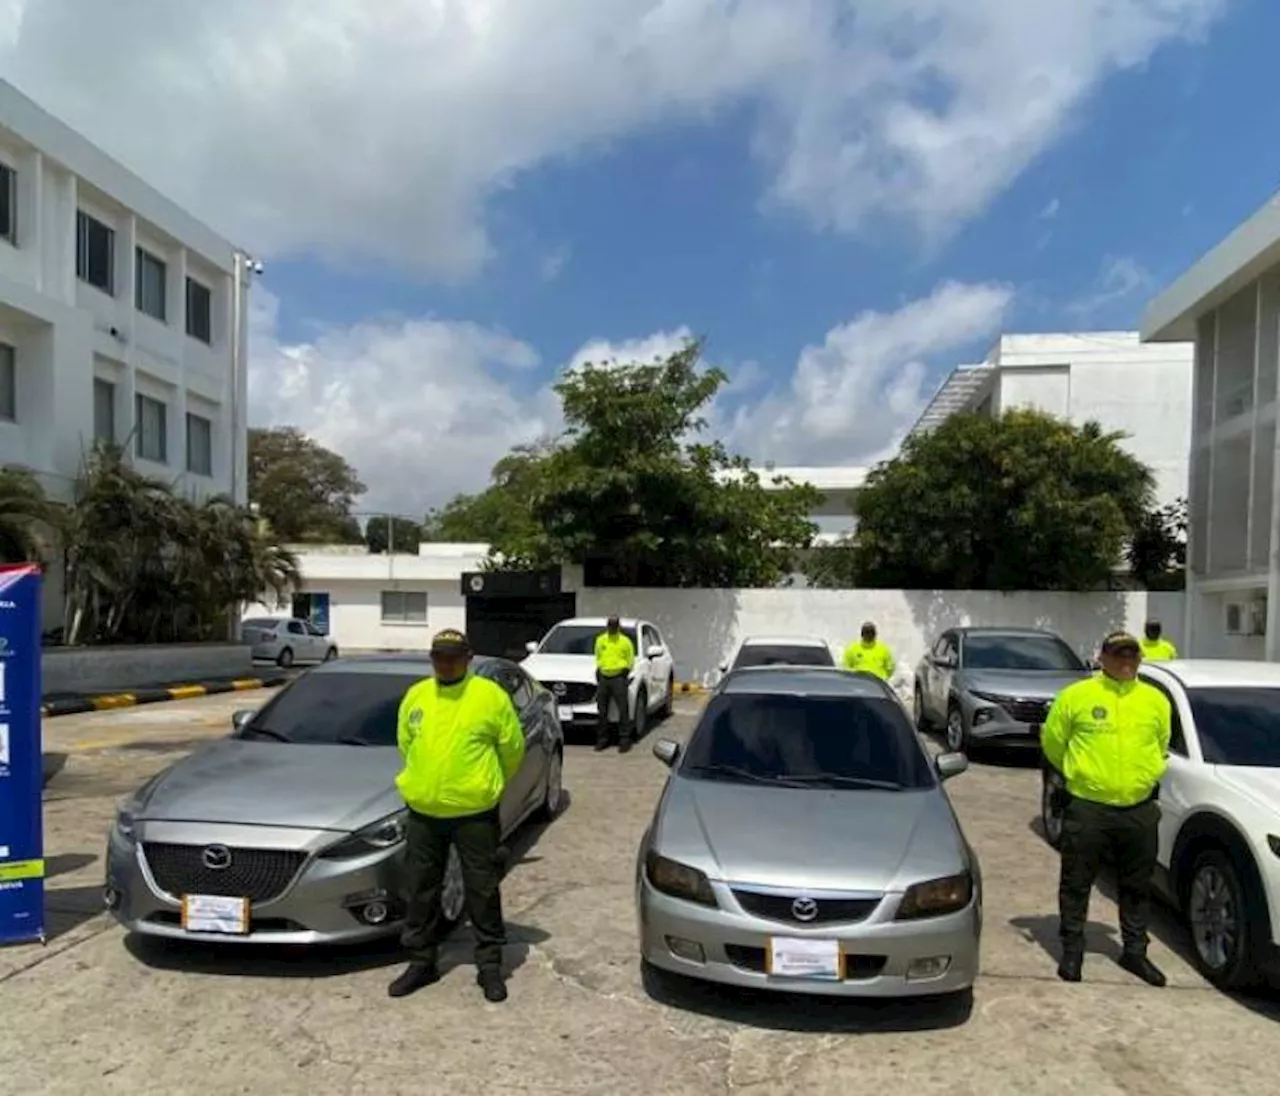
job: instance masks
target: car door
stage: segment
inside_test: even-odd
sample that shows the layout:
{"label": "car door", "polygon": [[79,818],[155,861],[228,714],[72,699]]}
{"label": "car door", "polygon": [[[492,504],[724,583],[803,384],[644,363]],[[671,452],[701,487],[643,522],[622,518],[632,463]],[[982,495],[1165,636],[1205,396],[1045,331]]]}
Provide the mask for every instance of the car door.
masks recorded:
{"label": "car door", "polygon": [[1181,689],[1170,688],[1162,681],[1143,675],[1143,680],[1154,686],[1171,702],[1171,731],[1167,770],[1161,780],[1159,801],[1160,811],[1158,863],[1166,868],[1170,865],[1177,836],[1191,808],[1188,795],[1189,779],[1192,770],[1203,764],[1197,739],[1185,732],[1187,727],[1194,727],[1189,705]]}
{"label": "car door", "polygon": [[958,636],[953,632],[945,632],[938,640],[930,656],[928,699],[931,718],[941,719],[946,716],[947,704],[955,671],[959,658]]}
{"label": "car door", "polygon": [[548,744],[544,708],[530,678],[515,664],[503,661],[488,664],[493,668],[487,675],[508,693],[520,718],[525,739],[525,758],[517,773],[508,784],[500,808],[503,833],[510,832],[532,809],[545,782]]}
{"label": "car door", "polygon": [[648,707],[653,708],[660,701],[664,685],[659,676],[661,672],[660,658],[649,653],[660,644],[654,629],[649,624],[641,624],[639,629],[640,645],[638,656],[642,661],[648,703]]}
{"label": "car door", "polygon": [[662,649],[662,653],[655,661],[655,672],[657,683],[657,691],[655,695],[660,697],[664,696],[669,683],[673,683],[674,677],[674,657],[663,635],[656,626],[650,625],[656,645]]}
{"label": "car door", "polygon": [[296,661],[307,661],[314,657],[312,652],[311,641],[302,622],[296,619],[291,619],[287,622],[284,645],[291,648]]}
{"label": "car door", "polygon": [[328,652],[329,640],[316,627],[309,622],[304,622],[310,646],[309,657],[319,661],[324,660]]}

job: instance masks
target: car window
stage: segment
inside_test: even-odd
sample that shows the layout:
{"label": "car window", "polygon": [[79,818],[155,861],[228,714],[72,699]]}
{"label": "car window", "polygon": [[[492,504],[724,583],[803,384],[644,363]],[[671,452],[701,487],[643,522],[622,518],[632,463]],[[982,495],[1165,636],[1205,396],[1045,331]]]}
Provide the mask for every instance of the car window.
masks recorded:
{"label": "car window", "polygon": [[301,622],[295,620],[288,623],[288,632],[291,634],[295,634],[299,635],[306,634],[306,631]]}
{"label": "car window", "polygon": [[945,634],[937,639],[931,651],[931,655],[937,658],[945,657],[949,643],[949,637]]}
{"label": "car window", "polygon": [[656,635],[652,628],[644,625],[642,629],[643,645],[643,649],[646,654],[649,648],[658,645],[658,640]]}
{"label": "car window", "polygon": [[280,622],[273,618],[252,618],[241,621],[242,628],[248,628],[266,631],[274,630]]}
{"label": "car window", "polygon": [[741,647],[733,663],[733,669],[756,666],[779,665],[810,666],[833,666],[834,662],[830,650],[824,647],[799,644],[788,645],[780,644],[748,644]]}
{"label": "car window", "polygon": [[937,782],[901,705],[886,697],[843,697],[724,693],[712,698],[689,743],[679,773],[692,778],[739,783],[838,788],[862,785],[881,786],[891,790],[932,787]]}
{"label": "car window", "polygon": [[1169,752],[1184,757],[1188,757],[1188,750],[1177,704],[1171,692],[1163,683],[1143,675],[1143,680],[1154,687],[1169,701],[1171,710],[1171,730]]}
{"label": "car window", "polygon": [[971,635],[966,636],[964,646],[964,665],[967,670],[997,670],[1059,672],[1082,671],[1086,668],[1074,651],[1058,637],[1045,635]]}
{"label": "car window", "polygon": [[[402,673],[324,672],[306,674],[285,688],[249,722],[243,734],[245,738],[283,741],[304,745],[351,745],[396,746],[399,706],[406,692],[420,678]],[[430,676],[425,666],[423,676]]]}
{"label": "car window", "polygon": [[665,641],[660,631],[654,625],[650,629],[655,643],[665,648],[666,646]]}
{"label": "car window", "polygon": [[1235,688],[1190,688],[1187,693],[1202,753],[1206,762],[1219,765],[1273,768],[1280,768],[1280,688]]}
{"label": "car window", "polygon": [[[571,655],[594,655],[596,637],[606,630],[604,626],[572,625],[558,625],[547,634],[539,648],[539,653]],[[620,629],[629,638],[635,647],[637,641],[636,629],[624,627]]]}

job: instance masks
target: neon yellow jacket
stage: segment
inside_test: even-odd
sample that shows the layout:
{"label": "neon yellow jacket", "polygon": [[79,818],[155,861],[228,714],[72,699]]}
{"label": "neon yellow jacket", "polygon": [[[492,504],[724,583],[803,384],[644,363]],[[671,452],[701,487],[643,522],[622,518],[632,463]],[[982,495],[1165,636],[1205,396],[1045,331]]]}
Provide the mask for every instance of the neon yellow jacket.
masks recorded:
{"label": "neon yellow jacket", "polygon": [[417,682],[408,689],[399,708],[398,744],[405,763],[395,782],[407,806],[418,813],[434,817],[449,818],[484,813],[500,802],[507,782],[516,774],[524,758],[525,746],[523,729],[510,697],[499,684],[469,673],[462,681],[442,687],[433,677]]}
{"label": "neon yellow jacket", "polygon": [[628,636],[620,631],[613,637],[606,631],[600,633],[595,640],[594,650],[597,670],[605,675],[610,676],[630,671],[635,664],[635,648]]}
{"label": "neon yellow jacket", "polygon": [[1163,637],[1153,641],[1144,638],[1139,641],[1142,657],[1146,661],[1162,661],[1176,659],[1178,655],[1175,645]]}
{"label": "neon yellow jacket", "polygon": [[1055,698],[1042,729],[1041,742],[1045,758],[1064,776],[1068,791],[1075,797],[1113,806],[1133,806],[1149,798],[1166,769],[1171,730],[1171,709],[1168,699],[1155,687],[1139,680],[1120,682],[1100,674],[1066,687]]}
{"label": "neon yellow jacket", "polygon": [[887,645],[878,639],[869,644],[859,639],[850,644],[843,652],[842,661],[844,668],[853,671],[869,672],[886,681],[892,676],[896,665],[891,652]]}

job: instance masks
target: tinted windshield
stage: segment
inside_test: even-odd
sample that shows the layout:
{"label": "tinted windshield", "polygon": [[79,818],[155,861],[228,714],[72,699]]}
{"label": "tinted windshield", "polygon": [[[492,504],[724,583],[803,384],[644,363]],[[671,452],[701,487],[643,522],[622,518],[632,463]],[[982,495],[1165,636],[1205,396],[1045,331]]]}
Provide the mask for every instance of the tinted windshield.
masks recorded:
{"label": "tinted windshield", "polygon": [[257,714],[245,730],[245,737],[305,744],[331,744],[396,746],[399,705],[407,690],[418,678],[401,673],[394,674],[365,672],[324,672],[305,675],[286,688],[268,705]]}
{"label": "tinted windshield", "polygon": [[935,780],[901,705],[887,698],[722,694],[712,699],[687,749],[680,773],[694,778],[746,783],[790,783],[800,779],[811,786],[843,787],[858,781],[895,788],[931,787]]}
{"label": "tinted windshield", "polygon": [[1280,688],[1216,688],[1189,690],[1188,695],[1204,758],[1209,763],[1225,765],[1280,768]]}
{"label": "tinted windshield", "polygon": [[[574,626],[557,626],[548,633],[539,649],[540,653],[563,655],[594,655],[596,637],[606,630],[603,626]],[[624,627],[619,630],[630,639],[633,646],[637,645],[635,629]]]}
{"label": "tinted windshield", "polygon": [[791,645],[749,644],[741,648],[733,664],[734,669],[748,667],[774,665],[815,666],[833,666],[834,662],[829,649],[808,645]]}
{"label": "tinted windshield", "polygon": [[1036,671],[1076,671],[1086,669],[1078,656],[1061,640],[1051,636],[969,635],[963,639],[962,660],[965,669]]}

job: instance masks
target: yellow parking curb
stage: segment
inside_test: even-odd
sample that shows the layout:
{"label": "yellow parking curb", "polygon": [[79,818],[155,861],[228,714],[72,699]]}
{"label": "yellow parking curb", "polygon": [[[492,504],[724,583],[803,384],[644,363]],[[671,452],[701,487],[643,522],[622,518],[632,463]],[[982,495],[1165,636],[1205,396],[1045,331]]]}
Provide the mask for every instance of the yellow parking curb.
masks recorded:
{"label": "yellow parking curb", "polygon": [[41,715],[45,717],[101,711],[108,711],[140,705],[174,700],[191,699],[204,696],[274,687],[284,684],[287,679],[283,674],[261,678],[250,678],[187,684],[127,692],[74,697],[48,701],[41,706]]}

